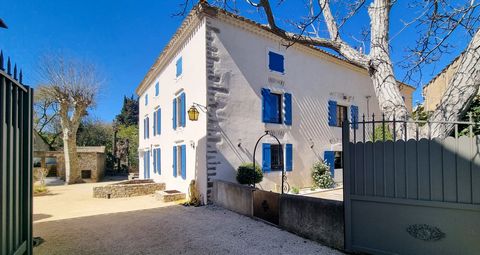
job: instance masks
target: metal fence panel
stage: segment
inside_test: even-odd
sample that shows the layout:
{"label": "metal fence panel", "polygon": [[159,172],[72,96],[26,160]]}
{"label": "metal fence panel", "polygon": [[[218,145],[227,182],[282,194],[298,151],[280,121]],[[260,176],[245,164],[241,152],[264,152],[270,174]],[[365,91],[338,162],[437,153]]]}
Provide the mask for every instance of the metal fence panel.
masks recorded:
{"label": "metal fence panel", "polygon": [[15,65],[12,76],[10,60],[8,60],[7,69],[6,71],[3,66],[3,54],[0,54],[0,164],[1,168],[0,181],[0,204],[1,208],[0,227],[0,254],[32,254],[32,149],[33,145],[32,140],[32,120],[33,90],[27,86],[22,85],[22,73],[17,79],[17,70]]}
{"label": "metal fence panel", "polygon": [[[374,135],[365,134],[358,141],[355,132],[353,141],[350,140],[351,128],[349,123],[345,123],[343,131],[345,224],[345,244],[347,251],[380,254],[477,254],[480,249],[480,189],[480,136],[453,136],[442,139],[419,138],[406,141],[400,140],[374,139]],[[383,125],[383,120],[378,122],[358,123],[362,127],[370,125],[372,131],[376,124]]]}

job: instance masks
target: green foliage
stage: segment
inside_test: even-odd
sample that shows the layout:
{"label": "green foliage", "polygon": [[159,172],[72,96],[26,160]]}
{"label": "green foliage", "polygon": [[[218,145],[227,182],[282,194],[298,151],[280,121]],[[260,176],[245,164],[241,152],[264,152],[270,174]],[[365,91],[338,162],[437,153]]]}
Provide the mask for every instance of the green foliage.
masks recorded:
{"label": "green foliage", "polygon": [[[460,120],[460,121],[464,121],[466,122],[470,121],[470,114],[472,118],[471,121],[476,123],[480,122],[480,97],[476,96],[472,101],[467,111]],[[459,125],[459,134],[460,136],[465,135],[469,135],[470,131],[468,125]],[[474,135],[479,135],[480,133],[480,125],[474,125],[473,124],[472,129]]]}
{"label": "green foliage", "polygon": [[320,187],[319,185],[321,178],[321,176],[326,172],[330,173],[329,172],[330,167],[329,166],[326,162],[322,161],[319,161],[315,162],[312,168],[312,176],[313,182],[316,187]]}
{"label": "green foliage", "polygon": [[332,188],[335,184],[335,183],[331,175],[329,170],[330,168],[328,164],[326,162],[322,161],[317,161],[319,162],[314,163],[312,170],[312,178],[315,186],[321,188],[325,189],[328,188]]}
{"label": "green foliage", "polygon": [[139,133],[138,126],[136,125],[124,126],[126,125],[119,125],[118,128],[117,138],[120,139],[128,139],[129,141],[129,160],[131,168],[134,169],[138,170],[138,151]]}
{"label": "green foliage", "polygon": [[430,117],[431,113],[432,112],[429,112],[425,111],[425,109],[423,105],[418,105],[414,111],[412,113],[412,117],[414,120],[425,121]]}
{"label": "green foliage", "polygon": [[324,189],[333,188],[335,185],[335,183],[330,173],[328,172],[324,172],[320,177],[317,184],[318,186],[319,187]]}
{"label": "green foliage", "polygon": [[294,186],[294,187],[291,188],[291,192],[294,194],[299,194],[300,192],[299,188]]}
{"label": "green foliage", "polygon": [[83,120],[79,126],[77,133],[77,146],[106,146],[106,151],[111,151],[112,149],[113,129],[111,123],[105,123],[100,121],[87,118]]}
{"label": "green foliage", "polygon": [[381,125],[375,127],[374,132],[375,142],[384,140],[383,135],[384,137],[384,131],[385,129],[385,141],[393,141],[393,135],[388,125],[386,124],[385,123],[385,128]]}
{"label": "green foliage", "polygon": [[236,178],[238,183],[243,184],[252,184],[252,182],[257,183],[261,182],[263,178],[263,174],[259,166],[257,164],[254,171],[253,164],[254,163],[244,163],[238,167],[237,174]]}
{"label": "green foliage", "polygon": [[116,117],[116,121],[119,125],[130,126],[134,125],[138,125],[139,107],[139,103],[138,99],[135,99],[133,95],[129,98],[125,97],[124,95],[124,100],[122,108],[120,113]]}

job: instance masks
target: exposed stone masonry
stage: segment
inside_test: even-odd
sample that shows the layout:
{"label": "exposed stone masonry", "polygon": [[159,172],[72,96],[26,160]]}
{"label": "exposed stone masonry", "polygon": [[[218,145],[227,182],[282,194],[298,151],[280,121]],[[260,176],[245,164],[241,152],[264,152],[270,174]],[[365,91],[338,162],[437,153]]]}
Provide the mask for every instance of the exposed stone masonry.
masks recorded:
{"label": "exposed stone masonry", "polygon": [[223,108],[226,106],[226,102],[229,91],[228,87],[225,86],[225,75],[219,70],[220,62],[220,57],[216,45],[217,35],[221,31],[217,28],[213,26],[207,18],[206,25],[206,39],[207,69],[207,105],[209,109],[207,120],[207,152],[206,156],[207,168],[207,199],[210,203],[212,196],[213,179],[216,175],[217,171],[217,165],[220,163],[217,157],[218,150],[217,145],[222,142],[221,127],[220,129],[219,122],[225,117],[222,117]]}

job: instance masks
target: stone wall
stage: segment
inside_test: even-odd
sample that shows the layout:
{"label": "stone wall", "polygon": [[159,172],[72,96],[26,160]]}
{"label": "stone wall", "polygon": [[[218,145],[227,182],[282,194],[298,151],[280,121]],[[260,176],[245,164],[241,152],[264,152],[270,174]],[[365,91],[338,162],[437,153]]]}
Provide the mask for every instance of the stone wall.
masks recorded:
{"label": "stone wall", "polygon": [[299,235],[314,240],[331,247],[338,249],[344,249],[344,209],[343,202],[339,201],[330,200],[310,197],[284,194],[280,196],[279,205],[279,225],[283,228]]}
{"label": "stone wall", "polygon": [[[269,213],[278,213],[278,226],[288,231],[304,237],[318,242],[327,246],[342,250],[344,249],[344,202],[296,195],[278,194],[278,207],[271,207],[278,211]],[[227,209],[253,218],[255,213],[258,217],[269,215],[261,215],[256,210],[254,213],[254,193],[257,194],[252,187],[224,181],[214,180],[212,195],[214,203]],[[258,192],[258,194],[271,192]],[[258,202],[265,199],[261,198]]]}
{"label": "stone wall", "polygon": [[107,185],[93,188],[93,198],[114,198],[129,197],[146,195],[153,194],[157,191],[161,190],[165,190],[165,183],[144,182],[143,180],[133,180],[135,181],[130,181],[114,184]]}

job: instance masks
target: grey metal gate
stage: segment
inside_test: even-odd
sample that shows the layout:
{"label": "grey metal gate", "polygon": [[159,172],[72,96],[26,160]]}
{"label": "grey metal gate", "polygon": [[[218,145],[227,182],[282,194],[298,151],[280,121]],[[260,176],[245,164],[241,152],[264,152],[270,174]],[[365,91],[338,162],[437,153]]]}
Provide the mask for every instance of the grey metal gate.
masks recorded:
{"label": "grey metal gate", "polygon": [[3,53],[0,53],[0,163],[1,167],[0,182],[0,249],[0,254],[32,254],[32,132],[32,114],[33,90],[27,86],[22,85],[22,75],[21,70],[18,74],[16,65],[12,69],[10,58],[8,58],[6,71],[4,67]]}
{"label": "grey metal gate", "polygon": [[[419,138],[416,134],[413,139],[399,139],[395,137],[388,139],[388,126],[395,126],[400,123],[391,124],[384,120],[378,122],[365,120],[356,124],[345,123],[343,129],[344,181],[345,228],[345,246],[347,251],[377,254],[480,254],[480,137],[471,135],[458,137],[457,127],[453,136],[442,139]],[[475,123],[457,122],[456,125],[472,125]],[[384,132],[372,131],[379,125]],[[401,123],[405,126],[420,123]]]}

